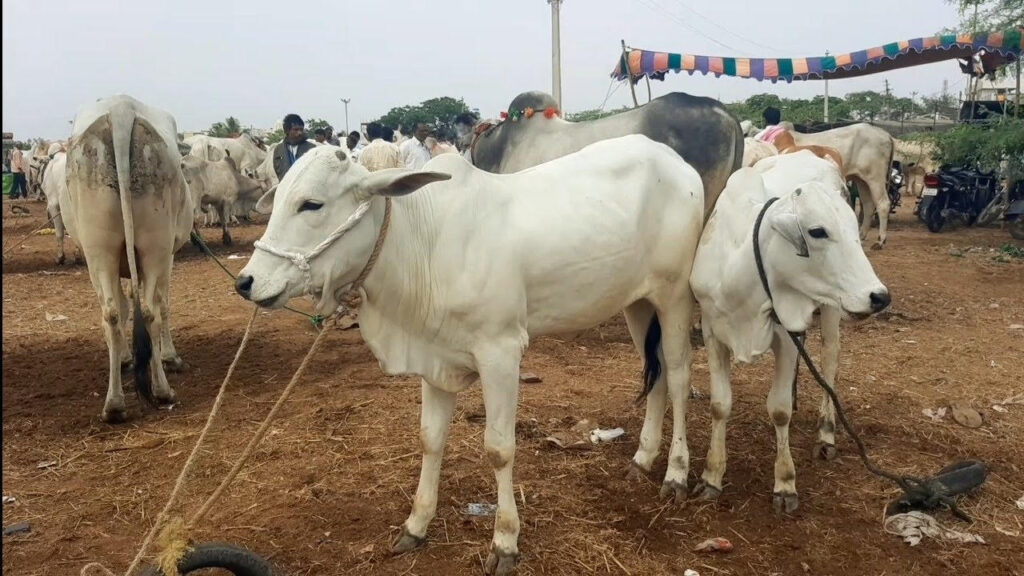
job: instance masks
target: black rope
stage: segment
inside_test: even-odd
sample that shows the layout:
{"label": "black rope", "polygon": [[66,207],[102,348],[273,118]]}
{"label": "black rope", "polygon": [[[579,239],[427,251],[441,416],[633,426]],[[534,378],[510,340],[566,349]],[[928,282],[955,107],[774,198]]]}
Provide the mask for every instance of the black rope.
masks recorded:
{"label": "black rope", "polygon": [[[216,264],[234,281],[237,277],[230,271],[210,249],[195,229],[193,228],[191,232],[191,238],[194,243],[198,245],[205,254],[213,259]],[[318,329],[322,327],[324,321],[324,317],[319,315],[312,315],[290,307],[286,305],[284,309],[309,318],[313,325]]]}
{"label": "black rope", "polygon": [[[856,445],[860,459],[869,472],[893,482],[899,486],[908,497],[915,496],[946,504],[958,518],[971,523],[970,517],[960,510],[952,496],[946,493],[941,484],[933,478],[925,479],[912,476],[900,476],[887,471],[877,466],[868,455],[866,447],[861,439],[847,419],[839,399],[834,390],[821,375],[806,350],[800,333],[786,331],[799,353],[799,358],[803,359],[815,380],[833,402],[836,415],[845,430],[853,440]],[[755,222],[753,232],[753,245],[755,262],[760,280],[772,306],[770,314],[773,321],[785,330],[774,309],[773,298],[768,282],[761,255],[759,237],[761,224],[768,209],[779,197],[773,197],[766,202],[759,213]]]}

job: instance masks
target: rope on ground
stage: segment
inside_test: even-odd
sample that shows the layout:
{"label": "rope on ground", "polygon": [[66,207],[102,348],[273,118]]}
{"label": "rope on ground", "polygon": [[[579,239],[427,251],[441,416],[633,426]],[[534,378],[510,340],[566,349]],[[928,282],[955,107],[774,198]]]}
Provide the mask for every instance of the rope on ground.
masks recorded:
{"label": "rope on ground", "polygon": [[[222,404],[226,389],[241,356],[248,343],[259,307],[254,306],[242,340],[233,361],[229,367],[205,424],[190,454],[177,479],[167,502],[155,521],[139,550],[126,572],[124,576],[130,576],[138,566],[142,558],[154,539],[158,529],[167,517],[169,511],[176,501],[184,484],[184,480],[193,466],[200,448]],[[108,576],[115,576],[110,570],[96,562],[85,565],[80,572],[81,576],[86,576],[88,572],[94,568],[100,569]],[[173,571],[164,571],[168,575],[177,573],[175,562]],[[186,550],[182,549],[179,553],[183,554]]]}
{"label": "rope on ground", "polygon": [[2,258],[6,258],[9,252],[16,248],[37,232],[47,227],[54,219],[56,215],[52,216],[40,226],[9,246],[5,243],[2,254]]}
{"label": "rope on ground", "polygon": [[168,576],[177,574],[176,568],[187,547],[189,533],[193,531],[196,525],[205,518],[227,487],[231,484],[267,433],[271,424],[284,404],[288,399],[328,331],[321,329],[299,367],[273,407],[231,470],[214,492],[187,524],[175,523],[169,524],[161,536],[161,540],[165,545],[165,551],[160,555],[159,565]]}

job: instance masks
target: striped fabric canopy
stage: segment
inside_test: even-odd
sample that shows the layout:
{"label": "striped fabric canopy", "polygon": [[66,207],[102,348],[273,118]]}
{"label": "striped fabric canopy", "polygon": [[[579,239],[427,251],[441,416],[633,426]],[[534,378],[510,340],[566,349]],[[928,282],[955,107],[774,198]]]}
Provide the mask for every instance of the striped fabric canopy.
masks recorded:
{"label": "striped fabric canopy", "polygon": [[734,58],[671,53],[634,49],[622,55],[611,76],[619,80],[627,79],[627,74],[634,82],[645,75],[653,79],[663,80],[668,71],[722,75],[763,80],[791,82],[795,80],[834,79],[853,77],[957,58],[969,60],[975,52],[983,49],[995,56],[997,67],[1016,60],[1024,50],[1024,26],[1006,32],[934,36],[896,42],[873,48],[834,56],[799,58]]}

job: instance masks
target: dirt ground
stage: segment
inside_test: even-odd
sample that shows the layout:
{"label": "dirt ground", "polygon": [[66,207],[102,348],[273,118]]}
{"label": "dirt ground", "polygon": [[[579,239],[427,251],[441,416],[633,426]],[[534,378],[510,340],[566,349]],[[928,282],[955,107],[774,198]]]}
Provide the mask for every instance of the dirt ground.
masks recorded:
{"label": "dirt ground", "polygon": [[[1024,330],[1010,326],[1024,324],[1024,259],[1000,257],[1000,247],[1013,243],[1005,229],[959,229],[932,235],[911,216],[912,199],[895,218],[887,248],[868,256],[893,295],[892,314],[844,325],[838,391],[876,461],[897,472],[926,475],[956,460],[981,459],[991,467],[988,483],[961,505],[976,521],[968,527],[943,511],[935,515],[945,526],[978,533],[987,544],[952,544],[926,540],[914,548],[882,530],[883,509],[897,490],[863,470],[848,435],[839,435],[839,459],[826,463],[813,457],[819,392],[802,368],[799,405],[790,432],[801,505],[793,515],[778,517],[770,510],[775,436],[764,405],[772,366],[770,357],[733,371],[734,407],[729,427],[729,467],[721,500],[673,505],[658,499],[667,443],[648,482],[625,479],[644,414],[634,403],[641,365],[621,316],[573,337],[536,339],[524,359],[523,369],[543,376],[543,383],[522,385],[515,480],[522,525],[520,574],[673,574],[692,568],[702,575],[955,574],[1024,574],[1024,513],[1014,503],[1024,496],[1024,403],[998,404],[1024,392]],[[3,261],[3,494],[17,499],[3,505],[3,525],[28,521],[31,533],[3,537],[3,573],[13,576],[77,575],[84,564],[97,559],[119,574],[126,568],[166,498],[198,434],[243,334],[250,307],[237,296],[224,273],[189,244],[177,255],[172,284],[172,325],[176,346],[189,368],[168,376],[181,402],[171,410],[143,410],[129,392],[129,422],[116,426],[100,422],[108,365],[98,305],[84,265],[55,265],[53,235],[35,235]],[[444,459],[439,505],[426,548],[393,558],[388,547],[410,509],[419,473],[419,380],[384,376],[357,331],[332,331],[263,445],[195,537],[241,544],[269,557],[282,575],[364,574],[479,575],[492,531],[492,518],[465,515],[467,503],[495,503],[495,481],[483,452],[482,400],[478,387],[461,394]],[[222,478],[297,367],[316,334],[308,319],[284,311],[260,314],[221,413],[176,512],[191,515]],[[627,431],[619,441],[577,450],[558,449],[543,438],[569,429],[581,419]],[[707,398],[690,401],[688,427],[692,483],[703,467],[710,427]],[[14,240],[45,222],[43,204],[27,203],[31,216],[17,216],[3,203],[3,242]],[[961,427],[949,416],[934,422],[921,411],[959,401],[970,404],[985,417],[980,429]],[[203,235],[221,257],[249,254],[263,227],[250,225],[234,229],[236,247],[223,248],[215,229]],[[691,551],[706,538],[720,536],[735,544],[733,553],[709,554]],[[696,352],[693,376],[698,389],[709,389],[704,350]],[[817,358],[819,337],[814,330],[810,352]],[[237,272],[245,259],[224,261]]]}

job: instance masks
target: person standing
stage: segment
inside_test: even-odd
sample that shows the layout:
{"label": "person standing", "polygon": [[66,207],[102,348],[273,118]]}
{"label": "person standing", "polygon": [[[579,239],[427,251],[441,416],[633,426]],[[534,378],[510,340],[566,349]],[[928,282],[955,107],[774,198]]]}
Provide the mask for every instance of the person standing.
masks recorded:
{"label": "person standing", "polygon": [[367,135],[370,141],[363,149],[359,157],[359,163],[371,172],[391,168],[399,168],[404,166],[402,155],[397,145],[383,138],[384,130],[383,126],[376,122],[371,122],[366,129]]}
{"label": "person standing", "polygon": [[400,147],[404,163],[406,168],[417,170],[422,168],[431,158],[431,153],[425,142],[430,133],[429,127],[424,123],[418,123],[413,137],[403,142]]}
{"label": "person standing", "polygon": [[775,107],[769,106],[763,112],[763,119],[765,123],[765,128],[753,137],[757,140],[771,144],[775,139],[785,128],[779,125],[781,121],[781,111]]}
{"label": "person standing", "polygon": [[304,122],[297,114],[289,114],[283,119],[284,140],[274,150],[272,162],[274,169],[279,181],[283,179],[290,167],[305,153],[317,145],[308,141],[304,132]]}
{"label": "person standing", "polygon": [[10,194],[10,199],[15,199],[19,197],[19,192],[21,197],[28,198],[28,192],[25,174],[25,163],[22,150],[15,148],[11,155],[11,171],[14,177],[13,183]]}

